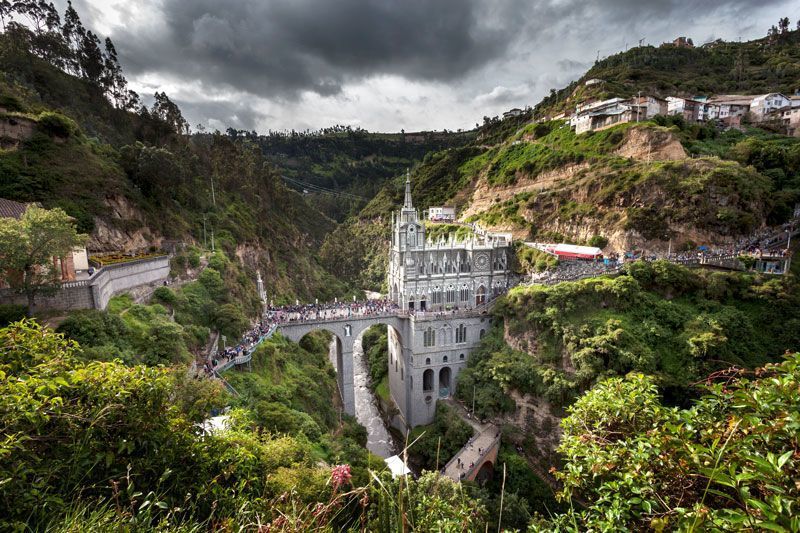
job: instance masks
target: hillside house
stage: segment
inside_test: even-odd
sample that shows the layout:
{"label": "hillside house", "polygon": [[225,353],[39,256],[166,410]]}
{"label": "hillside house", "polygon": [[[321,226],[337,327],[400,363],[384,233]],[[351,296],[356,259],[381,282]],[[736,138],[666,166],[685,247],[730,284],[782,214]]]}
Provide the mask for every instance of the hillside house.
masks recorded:
{"label": "hillside house", "polygon": [[503,113],[503,118],[506,119],[520,116],[524,114],[524,110],[517,108],[512,108],[512,109]]}
{"label": "hillside house", "polygon": [[668,110],[667,101],[658,97],[650,96],[641,96],[632,98],[631,101],[632,106],[638,108],[639,118],[641,120],[651,119],[657,115],[666,115]]}
{"label": "hillside house", "polygon": [[770,114],[775,111],[792,106],[792,100],[788,97],[780,93],[767,93],[769,94],[759,95],[753,98],[750,107],[750,111],[756,121],[760,121],[767,120]]}
{"label": "hillside house", "polygon": [[720,95],[708,99],[706,106],[706,120],[718,120],[729,126],[737,126],[741,123],[741,119],[750,111],[750,106],[754,96],[746,95]]}
{"label": "hillside house", "polygon": [[574,128],[577,134],[604,128],[618,123],[630,121],[631,108],[623,98],[613,98],[608,100],[591,102],[577,106],[575,114],[570,119],[570,126]]}
{"label": "hillside house", "polygon": [[779,116],[781,123],[785,128],[786,134],[791,136],[800,137],[800,106],[794,107],[785,108],[779,111],[780,115]]}
{"label": "hillside house", "polygon": [[676,97],[671,96],[667,98],[667,113],[670,115],[679,115],[683,116],[684,120],[688,122],[697,122],[703,119],[705,108],[705,103],[695,99]]}
{"label": "hillside house", "polygon": [[[85,248],[75,248],[72,253],[62,257],[52,257],[52,263],[53,269],[59,274],[58,279],[63,282],[76,280],[78,274],[87,270],[89,266],[87,253]],[[0,218],[11,218],[20,219],[27,209],[30,204],[21,203],[10,200],[0,198]],[[6,288],[8,285],[4,277],[15,276],[13,272],[0,273],[0,288]]]}
{"label": "hillside house", "polygon": [[672,43],[673,46],[680,48],[694,48],[694,44],[692,39],[684,36],[680,36],[675,39]]}
{"label": "hillside house", "polygon": [[456,218],[456,211],[454,207],[434,206],[436,207],[429,207],[427,211],[427,216],[428,220],[436,222],[453,222]]}

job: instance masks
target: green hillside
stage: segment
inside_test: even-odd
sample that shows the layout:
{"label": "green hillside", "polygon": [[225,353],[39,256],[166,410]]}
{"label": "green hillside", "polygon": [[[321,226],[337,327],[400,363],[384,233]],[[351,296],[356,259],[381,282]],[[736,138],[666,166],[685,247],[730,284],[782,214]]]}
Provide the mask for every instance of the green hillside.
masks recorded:
{"label": "green hillside", "polygon": [[[358,213],[383,186],[388,179],[400,175],[430,152],[465,143],[474,137],[474,132],[460,133],[436,132],[400,133],[372,133],[365,130],[339,126],[315,132],[274,132],[254,138],[268,161],[274,165],[292,188],[301,191],[306,190],[306,199],[326,215],[340,222],[350,215]],[[254,135],[244,132],[236,132],[238,136]]]}
{"label": "green hillside", "polygon": [[[553,114],[572,108],[578,103],[594,98],[601,99],[616,97],[628,98],[639,92],[660,96],[705,96],[725,94],[755,94],[779,92],[789,95],[800,89],[800,29],[773,37],[746,42],[715,41],[697,47],[687,48],[669,45],[636,47],[600,60],[579,79],[562,89],[554,91],[533,108],[536,115]],[[603,80],[598,84],[586,86],[585,82],[592,79]]]}
{"label": "green hillside", "polygon": [[0,120],[9,121],[29,120],[33,126],[30,134],[21,139],[6,139],[0,155],[0,197],[21,201],[39,201],[46,207],[61,207],[78,221],[79,230],[92,234],[89,248],[100,251],[158,246],[163,239],[200,243],[211,247],[211,231],[215,241],[231,257],[242,256],[251,276],[260,268],[268,291],[285,297],[332,297],[345,291],[318,265],[314,255],[326,233],[333,229],[335,223],[308,204],[300,194],[284,186],[278,172],[265,160],[256,144],[217,133],[188,136],[180,134],[185,123],[178,108],[163,94],[150,109],[142,105],[135,112],[114,107],[95,83],[64,73],[20,46],[7,33],[0,36],[0,99],[6,110]]}

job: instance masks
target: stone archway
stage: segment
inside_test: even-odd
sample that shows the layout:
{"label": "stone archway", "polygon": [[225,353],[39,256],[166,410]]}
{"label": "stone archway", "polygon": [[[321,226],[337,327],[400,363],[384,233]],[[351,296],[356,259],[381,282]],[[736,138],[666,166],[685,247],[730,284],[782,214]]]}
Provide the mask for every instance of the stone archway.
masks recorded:
{"label": "stone archway", "polygon": [[446,398],[450,396],[451,388],[451,371],[450,367],[444,367],[439,370],[439,398]]}
{"label": "stone archway", "polygon": [[429,392],[433,390],[434,375],[434,371],[431,369],[426,369],[423,373],[423,392]]}
{"label": "stone archway", "polygon": [[482,464],[477,472],[474,477],[474,481],[481,485],[481,486],[491,480],[494,474],[494,464],[490,461],[487,460]]}

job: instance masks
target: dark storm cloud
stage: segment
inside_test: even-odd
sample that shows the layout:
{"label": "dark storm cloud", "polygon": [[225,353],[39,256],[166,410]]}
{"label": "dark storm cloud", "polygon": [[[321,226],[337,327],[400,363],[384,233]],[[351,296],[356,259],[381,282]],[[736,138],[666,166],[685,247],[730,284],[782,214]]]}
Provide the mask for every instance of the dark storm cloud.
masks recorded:
{"label": "dark storm cloud", "polygon": [[501,55],[512,38],[518,23],[505,20],[502,28],[492,24],[497,12],[487,8],[478,0],[395,1],[375,0],[195,0],[191,1],[165,0],[160,7],[164,28],[116,28],[114,36],[127,70],[134,74],[163,71],[188,77],[216,87],[228,85],[253,94],[289,97],[298,91],[309,90],[325,95],[337,94],[343,82],[374,74],[396,74],[410,79],[453,80]]}
{"label": "dark storm cloud", "polygon": [[[654,46],[683,34],[700,43],[715,37],[749,39],[765,35],[774,18],[794,13],[793,0],[762,0],[756,6],[749,0],[138,0],[72,0],[87,26],[112,33],[127,76],[144,94],[166,89],[182,106],[193,125],[199,121],[222,123],[250,129],[268,122],[283,128],[305,123],[324,127],[329,120],[363,124],[371,128],[398,129],[395,115],[405,112],[405,128],[437,124],[449,127],[468,125],[474,118],[508,105],[535,104],[551,87],[560,88],[581,75],[595,60],[635,45],[640,37]],[[383,74],[399,76],[377,84],[373,78]],[[305,90],[324,97],[299,98]],[[447,88],[426,82],[444,82]],[[67,0],[55,0],[63,8]]]}

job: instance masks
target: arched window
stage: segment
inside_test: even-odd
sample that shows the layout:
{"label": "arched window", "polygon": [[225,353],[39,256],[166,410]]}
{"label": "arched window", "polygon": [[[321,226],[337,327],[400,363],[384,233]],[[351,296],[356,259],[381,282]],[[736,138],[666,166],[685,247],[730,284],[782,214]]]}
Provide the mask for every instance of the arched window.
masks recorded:
{"label": "arched window", "polygon": [[453,332],[452,328],[449,324],[445,324],[441,329],[440,336],[440,345],[444,346],[453,342]]}
{"label": "arched window", "polygon": [[483,330],[480,330],[479,337],[481,339],[483,338],[485,334],[485,330],[481,329]]}
{"label": "arched window", "polygon": [[456,292],[455,288],[451,285],[447,287],[446,296],[446,302],[447,304],[451,304],[455,303],[456,299]]}
{"label": "arched window", "polygon": [[465,353],[464,355],[463,353],[459,355],[459,359],[463,361],[465,358]]}
{"label": "arched window", "polygon": [[432,290],[431,295],[431,300],[432,304],[436,305],[442,303],[442,294],[441,290],[439,286],[435,286]]}
{"label": "arched window", "polygon": [[446,363],[448,362],[448,356],[445,355],[443,358],[443,362]]}
{"label": "arched window", "polygon": [[485,303],[486,303],[486,289],[482,284],[478,289],[476,293],[476,305],[481,305]]}
{"label": "arched window", "polygon": [[467,286],[463,284],[460,290],[460,298],[459,298],[461,302],[467,302],[469,299],[469,290]]}
{"label": "arched window", "polygon": [[433,386],[434,372],[432,369],[426,369],[423,374],[423,391],[429,391],[433,390]]}
{"label": "arched window", "polygon": [[426,358],[425,363],[426,365],[430,365],[431,364],[431,360],[430,358]]}
{"label": "arched window", "polygon": [[445,367],[439,370],[439,397],[445,398],[450,395],[450,391],[451,371],[449,367]]}
{"label": "arched window", "polygon": [[464,324],[460,324],[456,330],[456,343],[466,343],[467,332],[467,328]]}
{"label": "arched window", "polygon": [[423,346],[428,347],[435,346],[436,342],[436,337],[434,328],[428,327],[423,333]]}

